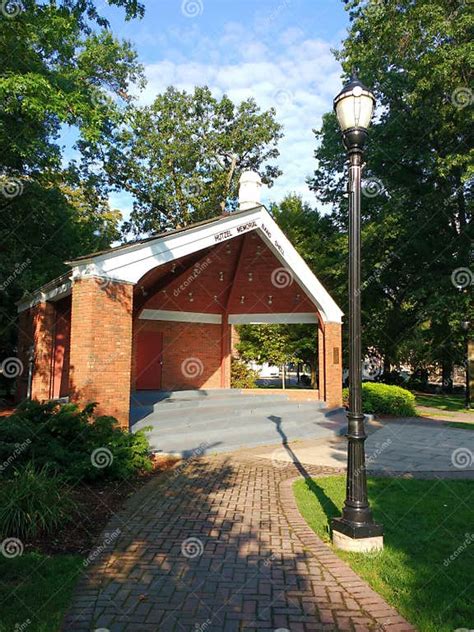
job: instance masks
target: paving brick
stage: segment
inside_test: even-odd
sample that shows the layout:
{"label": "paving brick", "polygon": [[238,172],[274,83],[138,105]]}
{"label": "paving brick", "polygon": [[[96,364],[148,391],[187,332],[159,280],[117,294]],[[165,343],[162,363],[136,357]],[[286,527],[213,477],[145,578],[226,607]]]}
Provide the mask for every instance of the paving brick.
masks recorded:
{"label": "paving brick", "polygon": [[[295,467],[275,468],[270,461],[240,455],[196,459],[181,467],[177,475],[172,472],[153,479],[129,501],[121,517],[126,527],[105,553],[105,559],[92,564],[87,569],[87,592],[82,581],[62,629],[92,629],[120,625],[122,630],[219,631],[235,632],[284,628],[297,632],[329,632],[339,630],[358,632],[386,629],[395,632],[413,632],[412,628],[318,538],[307,526],[297,510],[291,489],[292,481],[298,472]],[[182,543],[191,536],[201,542],[195,556],[186,557],[181,550]],[[307,466],[311,475],[335,473],[332,469]]]}

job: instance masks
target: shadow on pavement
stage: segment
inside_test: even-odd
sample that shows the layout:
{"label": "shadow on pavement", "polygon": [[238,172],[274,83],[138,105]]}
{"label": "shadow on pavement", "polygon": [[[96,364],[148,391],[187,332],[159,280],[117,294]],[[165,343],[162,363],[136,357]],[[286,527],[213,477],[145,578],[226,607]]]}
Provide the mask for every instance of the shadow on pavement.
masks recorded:
{"label": "shadow on pavement", "polygon": [[340,515],[340,511],[330,498],[325,493],[321,487],[315,482],[304,466],[299,460],[297,456],[289,444],[288,439],[281,426],[281,418],[276,416],[271,415],[269,418],[275,425],[277,431],[281,438],[282,445],[290,457],[293,463],[298,471],[304,479],[307,487],[318,499],[329,521],[333,517]]}

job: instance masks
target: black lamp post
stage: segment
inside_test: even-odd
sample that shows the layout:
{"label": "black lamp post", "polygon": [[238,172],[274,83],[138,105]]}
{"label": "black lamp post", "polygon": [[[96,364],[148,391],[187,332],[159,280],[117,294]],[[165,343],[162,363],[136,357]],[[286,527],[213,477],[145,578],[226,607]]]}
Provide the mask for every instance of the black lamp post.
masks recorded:
{"label": "black lamp post", "polygon": [[334,107],[342,133],[344,144],[348,152],[349,162],[349,337],[350,344],[349,355],[349,380],[348,445],[346,498],[341,517],[332,520],[333,541],[336,546],[348,550],[365,551],[383,548],[383,527],[375,523],[368,502],[364,443],[366,439],[361,391],[362,377],[360,288],[360,224],[361,172],[364,147],[375,103],[375,97],[354,75],[334,100]]}
{"label": "black lamp post", "polygon": [[466,384],[465,387],[465,408],[470,410],[470,385],[469,362],[469,331],[470,321],[464,321],[460,324],[462,328],[465,333],[465,363],[466,361],[465,368],[466,366],[465,373]]}

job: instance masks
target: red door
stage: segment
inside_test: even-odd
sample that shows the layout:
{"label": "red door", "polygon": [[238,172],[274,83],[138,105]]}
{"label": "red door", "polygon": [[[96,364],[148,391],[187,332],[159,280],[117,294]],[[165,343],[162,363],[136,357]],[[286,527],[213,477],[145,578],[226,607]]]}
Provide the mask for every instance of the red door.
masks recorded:
{"label": "red door", "polygon": [[137,340],[136,372],[136,390],[159,390],[161,387],[162,361],[162,345],[163,337],[162,333],[151,331],[139,331]]}

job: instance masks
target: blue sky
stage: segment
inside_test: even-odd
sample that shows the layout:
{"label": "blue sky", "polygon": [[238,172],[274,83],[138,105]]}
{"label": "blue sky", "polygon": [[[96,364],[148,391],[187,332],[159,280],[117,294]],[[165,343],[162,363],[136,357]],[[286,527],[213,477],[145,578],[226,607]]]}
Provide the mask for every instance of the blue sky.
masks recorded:
{"label": "blue sky", "polygon": [[[196,85],[208,85],[216,96],[226,93],[237,102],[252,95],[263,110],[275,106],[278,120],[284,125],[285,137],[281,140],[278,164],[284,173],[271,189],[264,191],[263,202],[278,201],[288,192],[297,192],[314,204],[314,198],[307,188],[304,178],[314,170],[315,162],[313,156],[315,144],[312,128],[320,126],[322,114],[332,108],[332,98],[340,90],[341,70],[330,49],[337,48],[347,32],[348,18],[340,0],[145,0],[146,11],[144,19],[125,22],[122,11],[99,1],[99,9],[109,18],[113,32],[133,43],[145,68],[148,85],[138,99],[143,103],[149,103],[171,83],[179,88],[191,90]],[[110,202],[127,214],[132,202],[126,195],[114,194]]]}

